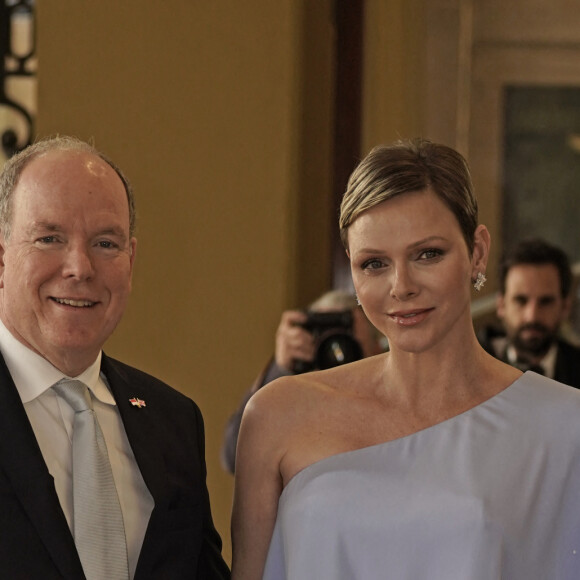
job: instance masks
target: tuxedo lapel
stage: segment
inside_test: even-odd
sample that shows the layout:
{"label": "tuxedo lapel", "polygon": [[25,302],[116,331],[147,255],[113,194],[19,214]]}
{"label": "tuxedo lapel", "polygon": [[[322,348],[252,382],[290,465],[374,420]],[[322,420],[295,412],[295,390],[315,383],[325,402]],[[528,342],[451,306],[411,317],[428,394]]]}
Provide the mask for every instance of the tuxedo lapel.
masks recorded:
{"label": "tuxedo lapel", "polygon": [[[106,377],[120,414],[128,440],[144,481],[154,499],[154,506],[143,541],[135,573],[135,580],[157,578],[162,572],[163,578],[229,578],[229,572],[221,556],[221,541],[213,525],[205,477],[203,434],[203,424],[200,411],[190,399],[173,391],[157,379],[103,355],[101,369]],[[144,399],[145,406],[132,405],[130,399]]]}
{"label": "tuxedo lapel", "polygon": [[17,498],[57,567],[65,578],[84,578],[82,569],[70,530],[58,499],[53,479],[48,470],[25,410],[3,358],[0,355],[0,467],[5,474]]}
{"label": "tuxedo lapel", "polygon": [[[110,359],[103,354],[101,367],[106,377],[114,397],[131,447],[145,483],[157,506],[162,497],[165,486],[165,473],[163,469],[163,459],[159,449],[158,439],[159,435],[155,430],[151,420],[151,415],[155,411],[147,406],[146,397],[139,390],[139,385],[132,384],[129,380]],[[145,406],[140,407],[133,405],[129,400],[134,398],[145,399]]]}
{"label": "tuxedo lapel", "polygon": [[[150,565],[148,544],[155,545],[159,542],[157,521],[167,508],[167,500],[166,496],[167,482],[163,456],[160,450],[159,439],[163,434],[158,432],[152,419],[156,410],[151,406],[147,406],[147,397],[144,392],[145,385],[134,384],[119,366],[103,354],[101,368],[106,377],[115,400],[124,426],[127,437],[143,479],[154,501],[154,507],[147,527],[137,565],[135,578],[149,578]],[[136,406],[129,401],[136,398],[144,400],[145,406]]]}

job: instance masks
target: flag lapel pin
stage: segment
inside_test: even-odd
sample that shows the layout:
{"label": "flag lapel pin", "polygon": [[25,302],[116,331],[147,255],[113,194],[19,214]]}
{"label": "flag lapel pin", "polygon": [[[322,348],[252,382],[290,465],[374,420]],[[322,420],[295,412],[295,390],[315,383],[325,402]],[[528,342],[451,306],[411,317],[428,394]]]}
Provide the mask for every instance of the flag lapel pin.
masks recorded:
{"label": "flag lapel pin", "polygon": [[132,405],[137,407],[140,408],[145,407],[146,405],[145,401],[135,397],[130,399],[129,400],[129,401]]}

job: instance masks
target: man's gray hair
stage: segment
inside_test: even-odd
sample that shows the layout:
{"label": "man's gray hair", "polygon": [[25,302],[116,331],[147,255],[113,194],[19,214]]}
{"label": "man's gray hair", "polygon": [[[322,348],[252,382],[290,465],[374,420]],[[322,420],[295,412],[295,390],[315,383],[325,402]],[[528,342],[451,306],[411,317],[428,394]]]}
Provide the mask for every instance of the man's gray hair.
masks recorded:
{"label": "man's gray hair", "polygon": [[106,155],[99,151],[92,145],[75,137],[60,135],[39,140],[7,160],[0,175],[0,230],[6,239],[10,237],[12,221],[12,200],[15,189],[22,174],[27,165],[40,156],[52,151],[76,151],[89,153],[101,159],[113,169],[122,181],[127,197],[129,209],[129,226],[130,236],[134,235],[136,227],[136,212],[134,195],[129,181],[122,172]]}

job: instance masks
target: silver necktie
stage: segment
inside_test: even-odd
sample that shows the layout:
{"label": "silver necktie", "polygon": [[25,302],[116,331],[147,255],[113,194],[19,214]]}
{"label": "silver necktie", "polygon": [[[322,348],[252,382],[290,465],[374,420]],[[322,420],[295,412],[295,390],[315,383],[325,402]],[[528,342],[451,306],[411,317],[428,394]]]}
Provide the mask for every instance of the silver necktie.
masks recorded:
{"label": "silver necktie", "polygon": [[129,579],[126,541],[122,514],[104,438],[96,416],[92,407],[91,396],[87,386],[80,381],[64,379],[53,385],[54,390],[75,410],[72,443],[73,463],[73,536],[87,580],[125,580]]}

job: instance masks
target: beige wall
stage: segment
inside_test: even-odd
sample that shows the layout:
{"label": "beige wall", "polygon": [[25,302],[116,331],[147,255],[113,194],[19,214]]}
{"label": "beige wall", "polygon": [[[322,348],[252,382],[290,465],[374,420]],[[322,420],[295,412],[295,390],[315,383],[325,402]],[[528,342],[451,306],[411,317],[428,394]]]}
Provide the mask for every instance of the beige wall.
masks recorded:
{"label": "beige wall", "polygon": [[[92,139],[124,168],[136,187],[139,215],[139,246],[132,301],[126,317],[107,347],[107,351],[166,380],[198,401],[206,418],[209,480],[215,519],[230,555],[228,532],[232,481],[219,467],[218,455],[224,421],[271,352],[273,335],[281,309],[303,305],[328,288],[329,279],[329,233],[335,218],[329,212],[331,163],[333,0],[167,1],[62,0],[38,3],[38,134],[69,133]],[[499,89],[506,78],[578,82],[579,18],[567,0],[545,1],[401,0],[366,0],[363,126],[363,153],[377,143],[418,134],[459,148],[471,161],[483,219],[496,233],[499,208]],[[491,271],[500,249],[495,245]]]}
{"label": "beige wall", "polygon": [[[502,169],[504,128],[504,88],[508,85],[531,85],[580,86],[580,11],[567,0],[556,0],[546,3],[541,0],[513,0],[508,3],[495,0],[482,3],[473,1],[474,8],[469,139],[470,137],[470,159],[474,181],[478,187],[479,196],[483,203],[482,219],[490,229],[493,239],[500,241],[503,179]],[[491,285],[495,283],[496,266],[502,249],[497,242],[492,248]]]}
{"label": "beige wall", "polygon": [[480,221],[488,226],[492,235],[492,252],[488,272],[490,280],[482,294],[489,295],[495,291],[497,263],[501,254],[502,170],[503,138],[503,89],[508,84],[538,84],[580,86],[580,13],[569,0],[521,0],[480,2],[476,0],[366,0],[367,11],[366,26],[365,92],[363,138],[365,151],[375,144],[401,137],[420,135],[457,148],[469,161],[480,208]]}
{"label": "beige wall", "polygon": [[330,223],[325,200],[329,195],[331,93],[331,1],[312,3],[295,0],[213,1],[170,0],[166,2],[64,0],[38,3],[38,135],[69,134],[92,139],[123,168],[134,184],[138,202],[138,248],[132,300],[126,316],[107,346],[106,351],[165,380],[197,401],[206,420],[208,478],[215,520],[224,540],[228,558],[232,478],[220,468],[218,456],[224,422],[271,353],[274,332],[282,308],[294,307],[324,291],[330,278],[327,240]]}
{"label": "beige wall", "polygon": [[423,111],[425,68],[424,29],[424,18],[422,0],[365,0],[365,35],[364,54],[362,152],[366,152],[376,145],[399,139],[424,135],[424,122]]}

